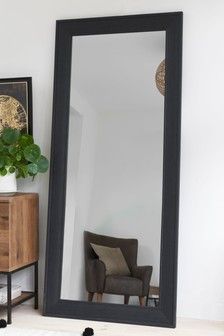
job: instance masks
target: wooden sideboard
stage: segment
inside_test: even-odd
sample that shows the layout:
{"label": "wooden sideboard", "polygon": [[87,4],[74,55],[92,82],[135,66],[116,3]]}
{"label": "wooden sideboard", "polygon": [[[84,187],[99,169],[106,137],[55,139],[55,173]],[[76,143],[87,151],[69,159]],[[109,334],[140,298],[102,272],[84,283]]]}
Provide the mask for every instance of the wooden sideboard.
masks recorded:
{"label": "wooden sideboard", "polygon": [[[8,315],[8,323],[11,323],[11,308],[29,299],[34,298],[35,300],[35,308],[38,308],[38,249],[39,241],[38,236],[39,208],[39,198],[37,193],[16,193],[15,194],[9,195],[0,194],[0,274],[5,274],[7,277],[8,294],[7,295],[7,304],[3,305],[3,306],[7,307]],[[21,297],[11,301],[12,274],[30,266],[34,266],[35,273],[34,282],[34,291],[32,292],[23,291]]]}
{"label": "wooden sideboard", "polygon": [[0,195],[0,271],[11,271],[34,262],[38,260],[38,207],[38,194],[34,193],[17,193],[11,196],[4,196]]}

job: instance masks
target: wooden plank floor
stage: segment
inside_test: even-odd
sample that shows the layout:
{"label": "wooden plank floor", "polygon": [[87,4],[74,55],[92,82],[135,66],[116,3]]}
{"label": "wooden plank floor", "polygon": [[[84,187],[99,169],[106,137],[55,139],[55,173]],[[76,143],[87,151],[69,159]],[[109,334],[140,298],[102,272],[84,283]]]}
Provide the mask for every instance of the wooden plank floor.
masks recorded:
{"label": "wooden plank floor", "polygon": [[[178,324],[176,329],[170,329],[139,326],[112,323],[100,322],[86,321],[67,319],[44,317],[38,312],[34,310],[28,305],[22,305],[13,309],[13,324],[9,328],[15,327],[20,328],[38,329],[77,332],[81,334],[85,327],[92,327],[95,332],[95,336],[169,336],[224,336],[224,322],[215,322],[198,320],[188,319],[178,319]],[[4,316],[1,311],[0,316],[2,319]]]}

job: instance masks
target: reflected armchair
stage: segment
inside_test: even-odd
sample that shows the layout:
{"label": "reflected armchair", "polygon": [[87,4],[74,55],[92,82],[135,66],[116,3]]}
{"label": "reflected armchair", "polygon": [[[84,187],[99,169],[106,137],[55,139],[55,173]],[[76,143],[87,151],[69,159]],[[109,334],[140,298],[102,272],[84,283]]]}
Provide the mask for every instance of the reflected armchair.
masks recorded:
{"label": "reflected armchair", "polygon": [[[100,235],[85,231],[84,234],[85,269],[86,289],[88,293],[88,301],[92,301],[95,293],[97,296],[97,302],[102,302],[102,297],[103,293],[120,295],[124,295],[124,303],[128,304],[130,296],[138,296],[141,307],[144,305],[144,298],[148,295],[152,271],[152,266],[137,266],[138,239],[128,239],[118,238]],[[112,275],[106,275],[106,269],[105,264],[98,258],[91,245],[92,244],[100,245],[113,248],[120,248],[123,255],[130,270],[130,276]]]}

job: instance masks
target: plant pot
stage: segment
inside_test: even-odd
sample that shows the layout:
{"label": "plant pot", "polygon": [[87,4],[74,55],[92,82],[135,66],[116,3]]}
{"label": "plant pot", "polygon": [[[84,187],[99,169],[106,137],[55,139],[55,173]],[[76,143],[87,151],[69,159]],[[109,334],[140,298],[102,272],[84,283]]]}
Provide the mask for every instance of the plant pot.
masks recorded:
{"label": "plant pot", "polygon": [[17,184],[16,175],[15,173],[11,174],[12,173],[6,173],[8,174],[4,176],[0,176],[0,193],[13,193],[17,192]]}

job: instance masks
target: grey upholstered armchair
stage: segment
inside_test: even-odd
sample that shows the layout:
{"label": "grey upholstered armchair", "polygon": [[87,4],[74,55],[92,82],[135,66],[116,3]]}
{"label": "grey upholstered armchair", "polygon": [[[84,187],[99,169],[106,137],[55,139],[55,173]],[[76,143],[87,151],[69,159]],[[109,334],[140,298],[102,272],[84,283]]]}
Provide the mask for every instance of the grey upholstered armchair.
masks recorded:
{"label": "grey upholstered armchair", "polygon": [[[130,296],[138,296],[141,307],[144,305],[144,298],[148,295],[152,271],[152,266],[137,266],[138,239],[123,239],[100,235],[85,231],[84,236],[85,264],[85,271],[86,287],[88,294],[88,300],[92,301],[94,294],[97,293],[97,301],[101,303],[103,293],[111,294],[124,295],[124,303],[128,304]],[[91,245],[92,244],[100,245],[113,248],[119,247],[125,259],[130,270],[130,276],[112,275],[106,275],[105,264],[99,260]]]}

